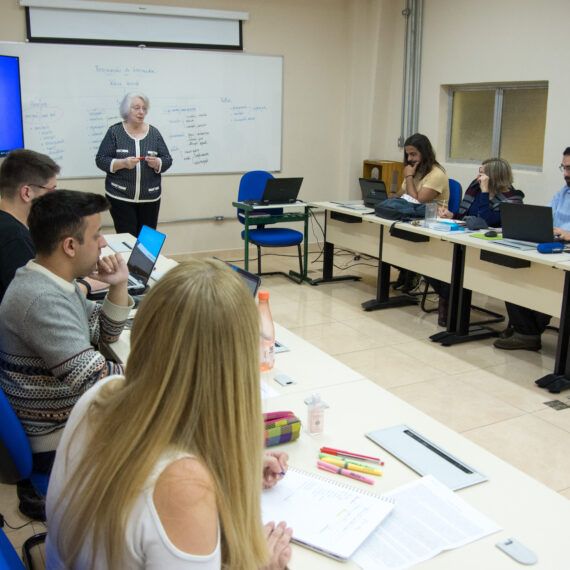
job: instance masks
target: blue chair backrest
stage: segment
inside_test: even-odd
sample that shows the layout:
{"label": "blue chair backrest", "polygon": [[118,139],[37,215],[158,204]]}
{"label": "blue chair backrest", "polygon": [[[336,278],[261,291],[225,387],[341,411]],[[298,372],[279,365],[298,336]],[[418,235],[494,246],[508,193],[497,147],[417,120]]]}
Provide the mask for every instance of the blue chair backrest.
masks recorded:
{"label": "blue chair backrest", "polygon": [[17,552],[2,529],[0,527],[0,570],[26,570],[24,565]]}
{"label": "blue chair backrest", "polygon": [[17,468],[21,478],[25,479],[29,478],[32,471],[32,454],[28,439],[18,418],[3,391],[0,388],[0,436],[12,459]]}
{"label": "blue chair backrest", "polygon": [[[249,171],[243,175],[240,181],[238,193],[238,201],[249,200],[256,200],[261,199],[267,179],[274,178],[271,173],[264,171]],[[238,209],[237,215],[238,219],[242,224],[244,222],[243,210]],[[273,210],[266,212],[269,213],[273,212]]]}
{"label": "blue chair backrest", "polygon": [[448,210],[453,213],[457,213],[462,196],[462,189],[461,184],[457,181],[450,178],[449,181],[449,191]]}

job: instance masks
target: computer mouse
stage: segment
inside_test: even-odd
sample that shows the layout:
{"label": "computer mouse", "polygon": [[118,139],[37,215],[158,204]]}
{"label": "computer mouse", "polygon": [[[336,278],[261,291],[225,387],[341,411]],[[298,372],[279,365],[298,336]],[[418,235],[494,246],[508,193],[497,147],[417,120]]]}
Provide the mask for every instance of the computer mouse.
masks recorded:
{"label": "computer mouse", "polygon": [[497,237],[498,235],[496,231],[492,230],[488,231],[483,235],[486,237]]}

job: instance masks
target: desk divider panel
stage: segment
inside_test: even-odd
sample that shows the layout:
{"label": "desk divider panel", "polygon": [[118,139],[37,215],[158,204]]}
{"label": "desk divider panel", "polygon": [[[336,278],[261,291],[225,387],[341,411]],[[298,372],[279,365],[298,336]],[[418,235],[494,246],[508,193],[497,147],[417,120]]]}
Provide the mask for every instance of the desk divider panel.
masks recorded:
{"label": "desk divider panel", "polygon": [[558,317],[560,316],[564,278],[564,271],[538,263],[531,263],[530,267],[513,268],[480,260],[480,250],[475,248],[467,248],[465,264],[464,281],[464,287],[493,297],[514,303]]}

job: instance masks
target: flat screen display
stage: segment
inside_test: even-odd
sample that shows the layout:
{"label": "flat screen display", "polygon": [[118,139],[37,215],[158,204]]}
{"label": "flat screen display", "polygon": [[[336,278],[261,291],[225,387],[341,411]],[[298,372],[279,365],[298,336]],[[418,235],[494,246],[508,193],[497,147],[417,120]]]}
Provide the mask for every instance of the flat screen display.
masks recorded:
{"label": "flat screen display", "polygon": [[5,156],[10,150],[18,148],[23,148],[24,144],[23,137],[23,127],[20,82],[19,63],[19,57],[0,55],[0,156]]}

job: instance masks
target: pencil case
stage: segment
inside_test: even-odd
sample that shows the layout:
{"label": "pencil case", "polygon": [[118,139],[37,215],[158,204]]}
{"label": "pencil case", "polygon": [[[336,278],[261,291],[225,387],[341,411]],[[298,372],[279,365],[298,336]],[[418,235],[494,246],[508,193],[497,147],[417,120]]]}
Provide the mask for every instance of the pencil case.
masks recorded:
{"label": "pencil case", "polygon": [[264,414],[265,434],[265,446],[268,447],[296,440],[300,434],[301,420],[290,411],[278,411]]}

